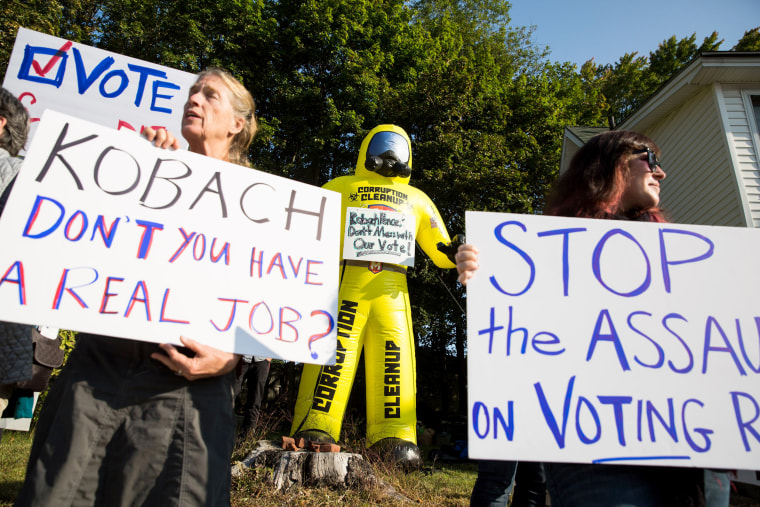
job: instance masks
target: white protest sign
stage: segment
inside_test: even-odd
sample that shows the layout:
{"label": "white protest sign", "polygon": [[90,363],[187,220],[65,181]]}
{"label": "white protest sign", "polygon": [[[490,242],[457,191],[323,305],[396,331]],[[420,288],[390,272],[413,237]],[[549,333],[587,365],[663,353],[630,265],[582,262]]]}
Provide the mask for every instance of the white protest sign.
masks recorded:
{"label": "white protest sign", "polygon": [[341,204],[338,193],[180,150],[160,150],[145,140],[47,110],[43,118],[0,221],[0,320],[46,325],[145,341],[179,343],[180,334],[228,351],[323,364],[335,361]]}
{"label": "white protest sign", "polygon": [[346,212],[344,237],[343,258],[375,262],[383,262],[414,267],[416,219],[413,215],[382,209],[347,207]]}
{"label": "white protest sign", "polygon": [[728,468],[756,468],[760,462],[760,294],[760,231],[752,229],[466,212],[467,242],[479,247],[479,269],[467,284],[469,425],[469,455],[474,458],[558,462],[615,463]]}
{"label": "white protest sign", "polygon": [[184,147],[188,146],[180,136],[183,107],[188,95],[188,91],[196,79],[195,75],[40,33],[20,27],[10,57],[3,85],[22,102],[30,114],[31,126],[28,147],[36,132],[38,119],[45,109],[51,109],[112,128],[141,132],[144,126],[165,128],[176,135]]}

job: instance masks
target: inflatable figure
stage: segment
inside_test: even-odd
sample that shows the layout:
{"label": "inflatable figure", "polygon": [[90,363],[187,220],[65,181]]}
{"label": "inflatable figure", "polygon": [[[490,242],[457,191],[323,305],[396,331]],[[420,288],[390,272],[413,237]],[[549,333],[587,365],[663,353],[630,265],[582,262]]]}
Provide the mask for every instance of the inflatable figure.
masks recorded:
{"label": "inflatable figure", "polygon": [[[291,434],[308,440],[334,443],[339,439],[342,421],[362,350],[364,350],[366,379],[367,444],[386,452],[404,466],[418,466],[421,462],[416,442],[416,377],[415,348],[406,276],[406,266],[392,263],[342,259],[337,324],[339,331],[335,366],[304,365]],[[394,125],[381,125],[370,131],[362,143],[354,175],[342,176],[329,181],[322,187],[342,193],[342,252],[346,234],[346,208],[378,209],[403,213],[417,221],[408,248],[414,251],[414,239],[439,268],[454,268],[452,245],[439,213],[427,195],[408,184],[412,168],[411,141],[403,129]]]}

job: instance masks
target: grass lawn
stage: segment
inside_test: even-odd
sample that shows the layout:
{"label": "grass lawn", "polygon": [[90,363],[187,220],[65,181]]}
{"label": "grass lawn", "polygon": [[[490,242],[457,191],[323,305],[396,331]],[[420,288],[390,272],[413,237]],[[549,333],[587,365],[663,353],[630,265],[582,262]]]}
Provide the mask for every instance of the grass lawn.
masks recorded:
{"label": "grass lawn", "polygon": [[[249,469],[242,476],[233,480],[232,489],[232,506],[262,506],[301,505],[305,506],[326,505],[350,505],[354,507],[381,505],[398,505],[404,502],[388,496],[386,490],[380,487],[355,488],[340,490],[324,488],[294,488],[286,492],[274,491],[268,481],[272,470],[262,469]],[[451,464],[426,464],[422,471],[404,473],[375,462],[373,467],[378,477],[402,495],[421,505],[450,506],[469,506],[469,497],[476,475],[476,467],[473,463]],[[12,506],[23,480],[33,433],[5,430],[0,441],[0,507]],[[245,456],[247,449],[236,449],[233,459],[241,459]]]}
{"label": "grass lawn", "polygon": [[[232,506],[236,507],[253,505],[260,506],[315,506],[348,505],[352,507],[367,507],[377,505],[406,505],[404,500],[388,495],[386,487],[365,487],[336,490],[327,488],[294,488],[288,491],[274,491],[269,482],[271,469],[248,469],[241,477],[232,480]],[[449,507],[469,505],[469,498],[476,476],[476,465],[472,463],[453,463],[447,464],[426,462],[422,470],[409,473],[404,473],[380,463],[371,463],[377,476],[399,494],[418,505]],[[12,506],[23,480],[26,463],[31,443],[32,433],[5,430],[0,441],[0,507]],[[760,500],[732,492],[731,507],[760,507]],[[233,455],[232,460],[240,460],[247,454],[248,448],[238,448]]]}
{"label": "grass lawn", "polygon": [[32,439],[32,434],[27,432],[4,430],[2,436],[0,443],[0,506],[11,506],[21,486],[24,478],[26,464]]}

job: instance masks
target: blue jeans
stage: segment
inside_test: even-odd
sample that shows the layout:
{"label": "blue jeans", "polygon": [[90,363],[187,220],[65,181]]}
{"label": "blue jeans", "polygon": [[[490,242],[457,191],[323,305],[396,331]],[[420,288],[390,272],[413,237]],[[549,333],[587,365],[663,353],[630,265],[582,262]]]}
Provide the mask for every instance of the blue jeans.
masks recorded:
{"label": "blue jeans", "polygon": [[543,463],[537,462],[519,461],[515,478],[514,490],[510,507],[546,507],[546,484]]}
{"label": "blue jeans", "polygon": [[478,462],[478,474],[471,494],[470,507],[507,507],[510,494],[512,490],[515,474],[518,462],[512,461],[482,460]]}
{"label": "blue jeans", "polygon": [[[703,498],[707,497],[707,507],[728,507],[728,485],[727,474],[721,482],[719,473],[710,480],[702,469],[642,466],[546,463],[545,468],[552,507],[668,507],[700,505]],[[706,485],[708,494],[704,495]]]}
{"label": "blue jeans", "polygon": [[724,471],[704,469],[704,480],[705,502],[706,507],[728,507],[730,498],[730,481],[728,472]]}

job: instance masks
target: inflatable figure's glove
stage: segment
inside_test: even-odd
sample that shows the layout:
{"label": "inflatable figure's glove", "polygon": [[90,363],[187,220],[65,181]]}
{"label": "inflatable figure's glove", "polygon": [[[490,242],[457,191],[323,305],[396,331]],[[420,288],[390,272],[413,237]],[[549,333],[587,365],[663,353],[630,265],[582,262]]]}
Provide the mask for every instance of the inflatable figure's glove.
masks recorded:
{"label": "inflatable figure's glove", "polygon": [[465,234],[458,234],[453,237],[451,242],[447,244],[440,242],[436,245],[438,250],[446,255],[452,263],[456,264],[455,256],[460,245],[465,244]]}

